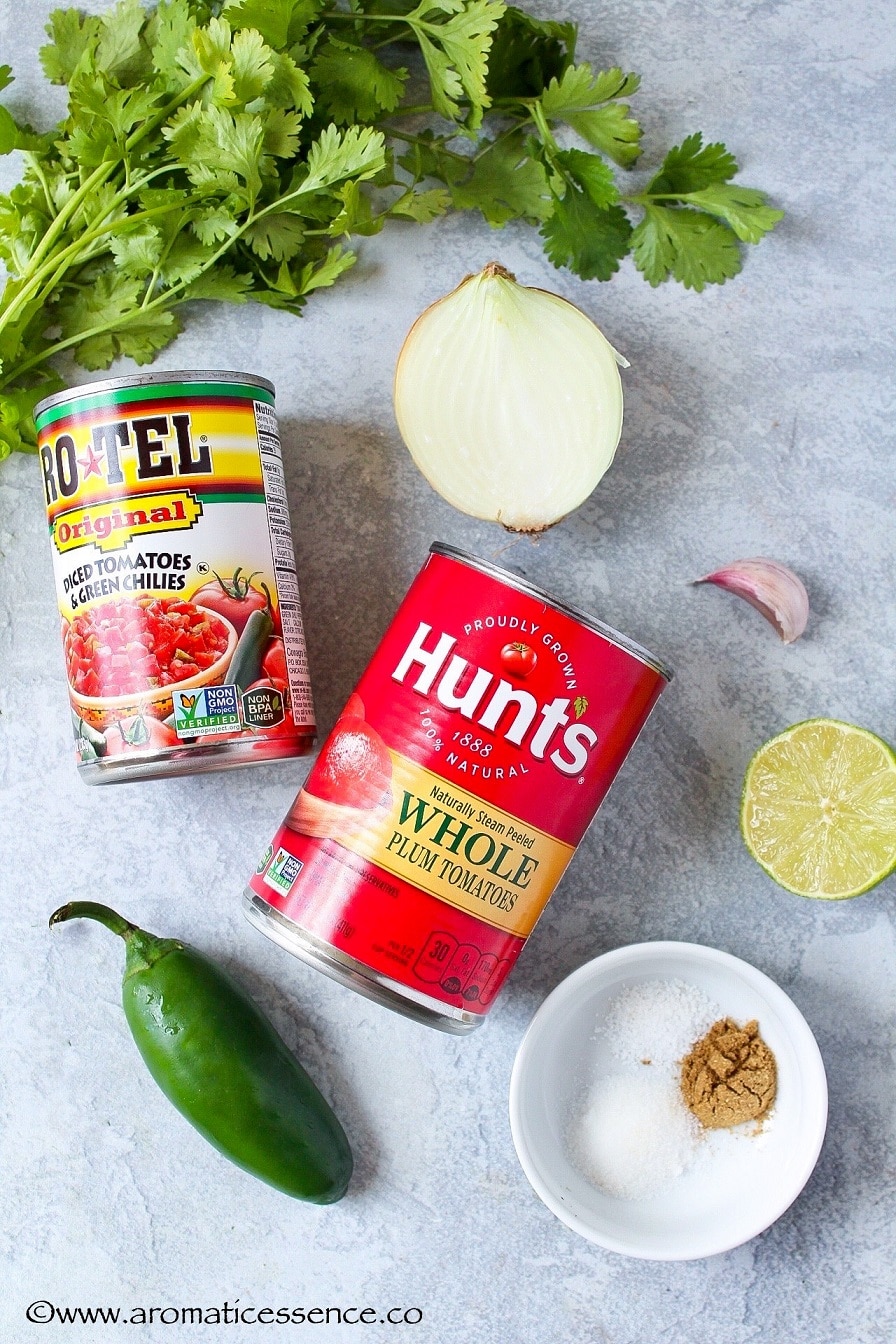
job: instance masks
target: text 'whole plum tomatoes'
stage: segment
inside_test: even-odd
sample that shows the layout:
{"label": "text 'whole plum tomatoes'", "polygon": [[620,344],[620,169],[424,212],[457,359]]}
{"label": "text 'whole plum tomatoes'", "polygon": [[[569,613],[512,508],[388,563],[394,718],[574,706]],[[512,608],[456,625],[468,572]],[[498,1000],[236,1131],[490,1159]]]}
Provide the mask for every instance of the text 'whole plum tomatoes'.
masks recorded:
{"label": "text 'whole plum tomatoes'", "polygon": [[222,657],[229,644],[229,629],[217,615],[188,601],[168,598],[155,598],[138,601],[109,601],[76,614],[63,637],[69,682],[75,691],[87,697],[112,697],[138,693],[188,680],[206,670]]}

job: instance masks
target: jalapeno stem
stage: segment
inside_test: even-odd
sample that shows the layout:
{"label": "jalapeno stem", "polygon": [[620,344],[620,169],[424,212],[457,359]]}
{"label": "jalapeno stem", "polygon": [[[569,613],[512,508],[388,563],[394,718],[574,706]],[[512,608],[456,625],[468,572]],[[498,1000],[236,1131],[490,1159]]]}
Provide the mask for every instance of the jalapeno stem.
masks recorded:
{"label": "jalapeno stem", "polygon": [[138,927],[108,907],[99,903],[84,901],[76,901],[67,904],[55,910],[48,920],[50,926],[76,918],[90,918],[96,920],[126,941],[139,931]]}
{"label": "jalapeno stem", "polygon": [[77,901],[69,903],[58,909],[50,916],[49,923],[51,927],[58,923],[78,918],[89,918],[97,921],[124,940],[126,947],[126,964],[125,979],[150,969],[162,958],[175,951],[183,950],[183,944],[176,940],[161,938],[135,925],[105,905],[88,901]]}

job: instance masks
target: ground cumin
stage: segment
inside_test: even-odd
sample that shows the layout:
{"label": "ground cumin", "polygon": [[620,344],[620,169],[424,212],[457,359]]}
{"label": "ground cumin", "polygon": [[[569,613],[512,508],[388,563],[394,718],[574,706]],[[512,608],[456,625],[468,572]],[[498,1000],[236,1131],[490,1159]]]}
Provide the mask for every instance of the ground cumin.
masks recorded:
{"label": "ground cumin", "polygon": [[759,1034],[758,1021],[750,1021],[742,1028],[727,1017],[716,1022],[683,1059],[681,1067],[681,1085],[686,1105],[706,1128],[728,1128],[762,1117],[773,1103],[776,1090],[776,1064],[774,1056]]}

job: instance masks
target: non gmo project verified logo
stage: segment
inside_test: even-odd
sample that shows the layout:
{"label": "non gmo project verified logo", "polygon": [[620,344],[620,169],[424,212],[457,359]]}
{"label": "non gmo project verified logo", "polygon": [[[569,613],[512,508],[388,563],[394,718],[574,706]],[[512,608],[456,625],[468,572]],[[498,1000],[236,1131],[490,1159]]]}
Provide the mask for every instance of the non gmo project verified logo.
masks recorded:
{"label": "non gmo project verified logo", "polygon": [[290,854],[284,848],[279,848],[263,877],[263,881],[274,890],[284,894],[289,893],[303,866],[302,861]]}
{"label": "non gmo project verified logo", "polygon": [[230,732],[241,728],[236,685],[223,685],[189,691],[177,691],[173,692],[174,726],[178,737],[184,739]]}

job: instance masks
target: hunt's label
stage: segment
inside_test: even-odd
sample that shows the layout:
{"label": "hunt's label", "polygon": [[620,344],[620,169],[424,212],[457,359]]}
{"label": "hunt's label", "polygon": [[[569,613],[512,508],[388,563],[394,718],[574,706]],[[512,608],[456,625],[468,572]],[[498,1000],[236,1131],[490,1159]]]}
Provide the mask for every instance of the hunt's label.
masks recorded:
{"label": "hunt's label", "polygon": [[[480,561],[435,547],[342,713],[251,885],[253,891],[318,945],[322,942],[415,993],[475,1014],[487,1011],[668,678],[644,651]],[[280,879],[284,853],[301,863],[286,892]]]}

